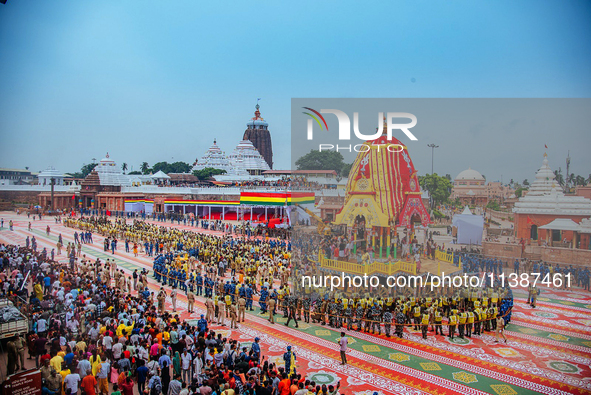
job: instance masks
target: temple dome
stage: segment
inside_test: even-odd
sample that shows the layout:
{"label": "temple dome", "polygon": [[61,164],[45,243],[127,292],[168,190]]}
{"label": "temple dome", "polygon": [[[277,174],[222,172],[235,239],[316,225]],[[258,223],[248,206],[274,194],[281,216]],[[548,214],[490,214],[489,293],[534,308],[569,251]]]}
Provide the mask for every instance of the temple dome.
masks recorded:
{"label": "temple dome", "polygon": [[469,168],[459,173],[455,179],[456,180],[474,180],[483,181],[485,180],[483,176],[478,171],[474,170],[469,167]]}
{"label": "temple dome", "polygon": [[260,107],[258,104],[255,106],[255,110],[256,108],[254,115],[256,115],[247,122],[247,127],[253,129],[258,129],[254,127],[252,126],[263,126],[265,127],[261,129],[266,129],[267,126],[268,128],[268,123],[261,117],[260,112]]}

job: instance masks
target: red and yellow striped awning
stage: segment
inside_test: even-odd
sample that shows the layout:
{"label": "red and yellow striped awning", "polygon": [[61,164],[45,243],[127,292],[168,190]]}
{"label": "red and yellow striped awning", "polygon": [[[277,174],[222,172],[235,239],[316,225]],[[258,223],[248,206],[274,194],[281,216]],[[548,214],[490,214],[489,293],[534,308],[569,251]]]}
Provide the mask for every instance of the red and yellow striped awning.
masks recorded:
{"label": "red and yellow striped awning", "polygon": [[234,206],[242,204],[237,200],[165,200],[165,205],[183,205],[206,206]]}
{"label": "red and yellow striped awning", "polygon": [[255,192],[241,192],[240,203],[246,205],[275,206],[283,206],[297,204],[307,204],[315,202],[315,194],[312,192],[269,192],[265,193]]}

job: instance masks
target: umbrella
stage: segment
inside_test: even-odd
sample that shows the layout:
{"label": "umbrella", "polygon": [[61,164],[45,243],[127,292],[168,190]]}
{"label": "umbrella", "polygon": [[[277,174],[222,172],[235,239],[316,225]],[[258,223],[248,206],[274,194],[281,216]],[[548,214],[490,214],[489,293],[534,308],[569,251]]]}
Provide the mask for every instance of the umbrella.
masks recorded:
{"label": "umbrella", "polygon": [[33,207],[37,209],[43,208],[39,205],[37,205],[35,206]]}

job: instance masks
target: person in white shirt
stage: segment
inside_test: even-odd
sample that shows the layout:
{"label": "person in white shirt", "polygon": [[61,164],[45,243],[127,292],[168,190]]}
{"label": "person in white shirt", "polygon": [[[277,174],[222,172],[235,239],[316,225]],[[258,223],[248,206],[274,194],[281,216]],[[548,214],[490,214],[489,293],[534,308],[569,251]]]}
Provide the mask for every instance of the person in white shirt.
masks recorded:
{"label": "person in white shirt", "polygon": [[70,389],[71,390],[71,394],[77,394],[78,390],[78,387],[81,380],[80,375],[74,369],[73,373],[68,374],[64,379],[64,384],[66,389]]}
{"label": "person in white shirt", "polygon": [[124,345],[119,342],[118,342],[112,346],[112,348],[113,356],[115,360],[119,360],[121,357],[123,346]]}
{"label": "person in white shirt", "polygon": [[200,376],[202,372],[203,364],[203,362],[201,358],[201,354],[199,351],[193,361],[193,378],[195,378],[198,380],[199,384],[201,384],[201,380]]}
{"label": "person in white shirt", "polygon": [[111,336],[107,335],[106,334],[103,338],[103,346],[104,346],[106,350],[111,351],[112,349],[112,344],[113,340]]}
{"label": "person in white shirt", "polygon": [[187,383],[191,381],[190,373],[192,358],[191,354],[188,353],[186,347],[181,355],[181,361],[182,377],[183,381]]}
{"label": "person in white shirt", "polygon": [[40,318],[37,322],[37,332],[41,334],[43,334],[46,332],[47,328],[46,329],[47,323],[47,322],[44,318]]}
{"label": "person in white shirt", "polygon": [[346,336],[345,337],[345,332],[341,332],[341,338],[339,339],[340,353],[342,362],[341,365],[346,365],[347,363],[346,353],[347,349],[348,340]]}

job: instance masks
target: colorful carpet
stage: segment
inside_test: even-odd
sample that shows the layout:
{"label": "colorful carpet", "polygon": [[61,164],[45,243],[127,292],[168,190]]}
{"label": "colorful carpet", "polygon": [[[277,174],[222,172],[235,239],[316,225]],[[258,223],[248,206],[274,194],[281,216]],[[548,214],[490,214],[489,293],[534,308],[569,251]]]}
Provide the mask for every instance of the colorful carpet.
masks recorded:
{"label": "colorful carpet", "polygon": [[[591,293],[575,287],[566,291],[543,288],[535,310],[526,304],[526,291],[515,288],[515,306],[511,324],[507,328],[508,343],[496,343],[493,333],[463,339],[435,336],[430,332],[426,340],[410,328],[406,328],[402,339],[381,335],[347,331],[349,338],[348,365],[341,365],[337,342],[340,331],[322,325],[300,323],[299,329],[284,326],[285,319],[277,314],[274,326],[257,310],[247,315],[247,321],[235,329],[213,325],[214,329],[249,346],[254,337],[260,337],[264,356],[281,367],[283,351],[291,344],[297,355],[297,371],[320,384],[341,384],[341,392],[347,394],[484,394],[591,394]],[[59,232],[66,242],[73,240],[74,230],[54,223],[53,219],[32,222],[33,232],[27,232],[28,218],[10,213],[1,213],[6,225],[9,219],[15,220],[15,231],[11,232],[5,228],[0,231],[0,242],[24,245],[26,235],[35,235],[40,248],[54,248]],[[151,260],[144,256],[137,257],[118,251],[114,256],[103,251],[101,243],[103,239],[95,235],[94,245],[84,245],[82,250],[89,258],[116,259],[120,267],[128,271],[145,268],[151,269]],[[183,319],[197,319],[204,308],[202,299],[198,298],[198,310],[190,315],[186,310],[186,298],[180,295],[178,306]],[[47,224],[53,229],[49,237],[44,233]],[[151,281],[150,287],[155,290],[160,286]]]}

